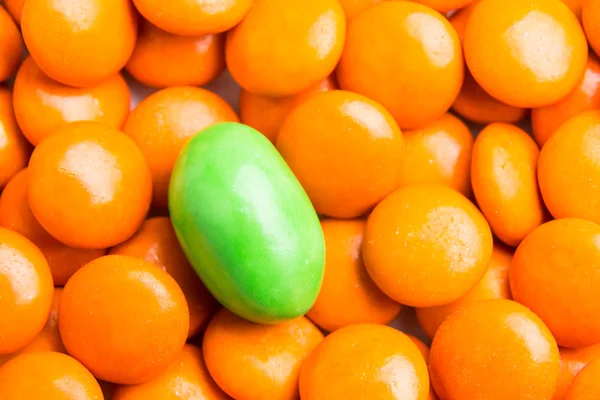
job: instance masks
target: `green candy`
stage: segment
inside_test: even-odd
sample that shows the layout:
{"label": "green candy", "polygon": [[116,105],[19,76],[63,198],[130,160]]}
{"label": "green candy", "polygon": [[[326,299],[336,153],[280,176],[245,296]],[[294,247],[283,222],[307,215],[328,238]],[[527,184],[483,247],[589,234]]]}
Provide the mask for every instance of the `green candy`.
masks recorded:
{"label": "green candy", "polygon": [[245,125],[234,123],[221,123],[205,129],[191,139],[181,152],[172,173],[169,191],[169,209],[175,231],[184,251],[195,270],[211,293],[226,307],[243,318],[260,323],[277,323],[304,315],[315,302],[322,282],[324,270],[324,240],[318,217],[302,187],[273,145],[259,132]]}

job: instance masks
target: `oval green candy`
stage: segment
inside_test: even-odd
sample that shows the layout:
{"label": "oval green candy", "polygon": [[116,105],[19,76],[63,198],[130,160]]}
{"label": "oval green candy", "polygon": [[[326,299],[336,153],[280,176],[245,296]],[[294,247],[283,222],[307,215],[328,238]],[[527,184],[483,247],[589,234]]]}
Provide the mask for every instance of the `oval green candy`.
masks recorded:
{"label": "oval green candy", "polygon": [[172,173],[169,191],[169,208],[175,231],[185,253],[199,276],[210,291],[224,306],[243,318],[260,323],[276,323],[303,315],[312,307],[320,289],[324,271],[324,240],[318,217],[302,187],[273,145],[259,132],[242,124],[222,123],[208,128],[193,137],[182,150]]}

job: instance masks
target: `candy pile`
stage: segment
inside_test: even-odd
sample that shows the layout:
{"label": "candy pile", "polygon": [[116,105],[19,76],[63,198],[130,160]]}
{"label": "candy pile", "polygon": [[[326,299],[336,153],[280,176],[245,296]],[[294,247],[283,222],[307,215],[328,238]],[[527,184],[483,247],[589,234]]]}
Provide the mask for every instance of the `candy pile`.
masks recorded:
{"label": "candy pile", "polygon": [[[600,0],[4,0],[0,11],[0,145],[0,400],[435,400],[600,400],[600,59]],[[230,76],[242,91],[234,103],[203,87]],[[150,93],[138,103],[131,96]]]}

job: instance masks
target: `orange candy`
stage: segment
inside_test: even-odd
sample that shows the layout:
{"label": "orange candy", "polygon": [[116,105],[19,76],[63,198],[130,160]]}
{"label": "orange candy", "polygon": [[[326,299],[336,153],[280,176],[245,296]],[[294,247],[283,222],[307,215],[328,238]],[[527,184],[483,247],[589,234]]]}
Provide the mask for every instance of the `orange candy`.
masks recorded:
{"label": "orange candy", "polygon": [[37,335],[33,341],[18,351],[4,356],[0,355],[0,366],[6,362],[24,353],[43,352],[55,352],[66,353],[58,328],[58,311],[63,289],[59,288],[55,288],[50,313],[46,323],[46,324],[41,332]]}
{"label": "orange candy", "polygon": [[153,24],[170,33],[183,36],[197,36],[224,32],[232,28],[241,21],[253,4],[253,0],[216,0],[204,1],[170,0],[167,6],[163,0],[132,0],[140,13]]}
{"label": "orange candy", "polygon": [[337,218],[350,218],[360,216],[367,212],[395,188],[396,184],[403,140],[401,132],[391,116],[382,106],[363,96],[345,91],[328,91],[314,96],[295,108],[285,120],[277,140],[277,148],[308,194],[317,212]]}
{"label": "orange candy", "polygon": [[531,120],[534,137],[539,145],[543,146],[546,142],[562,124],[571,118],[583,112],[600,108],[600,63],[596,55],[590,54],[588,60],[585,74],[580,82],[571,93],[556,103],[545,107],[533,109],[531,115]]}
{"label": "orange candy", "polygon": [[17,23],[18,24],[20,24],[22,10],[25,0],[4,0],[4,5],[13,18]]}
{"label": "orange candy", "polygon": [[64,354],[53,352],[45,352],[41,353],[28,353],[15,358],[0,368],[0,397],[4,400],[27,400],[43,398],[45,400],[83,399],[95,399],[102,400],[103,396],[99,384],[91,373],[75,359]]}
{"label": "orange candy", "polygon": [[446,304],[457,300],[473,288],[485,273],[492,254],[493,238],[489,227],[483,216],[472,203],[458,192],[444,186],[432,184],[422,184],[399,189],[379,203],[369,217],[363,244],[363,258],[370,276],[384,293],[402,304],[417,307],[428,307]]}
{"label": "orange candy", "polygon": [[459,119],[451,114],[446,114],[438,120],[423,128],[403,131],[404,145],[401,161],[399,187],[422,183],[439,183],[452,188],[467,196],[471,195],[470,169],[472,148],[474,139],[468,127]]}
{"label": "orange candy", "polygon": [[281,127],[288,114],[298,105],[313,96],[319,93],[337,89],[337,85],[333,77],[329,77],[296,95],[281,97],[271,97],[251,93],[242,89],[239,100],[240,114],[241,122],[256,129],[268,138],[271,142],[275,143]]}
{"label": "orange candy", "polygon": [[157,92],[142,100],[126,120],[123,130],[137,145],[148,162],[152,176],[153,192],[153,205],[162,208],[166,208],[168,203],[167,199],[168,189],[172,169],[180,151],[190,138],[203,129],[217,123],[229,121],[238,122],[237,116],[231,107],[219,96],[205,89],[192,87],[171,87]]}
{"label": "orange candy", "polygon": [[105,79],[115,74],[124,67],[134,48],[137,35],[137,15],[130,0],[26,0],[22,11],[21,26],[25,42],[32,57],[44,72],[53,79],[71,86],[84,87],[96,85]]}
{"label": "orange candy", "polygon": [[465,57],[470,71],[477,82],[491,95],[501,101],[516,107],[540,107],[555,103],[569,93],[577,85],[584,73],[587,57],[587,45],[584,33],[575,15],[560,0],[535,0],[526,2],[515,0],[482,0],[477,3],[467,23],[464,40]]}
{"label": "orange candy", "polygon": [[356,400],[368,399],[389,400],[426,400],[429,388],[427,365],[417,346],[405,334],[387,326],[371,324],[360,324],[346,327],[331,334],[311,353],[302,366],[300,378],[300,395],[302,400],[328,400],[333,399]]}
{"label": "orange candy", "polygon": [[6,80],[13,75],[20,63],[24,48],[22,39],[18,28],[11,17],[6,10],[0,4],[0,81]]}
{"label": "orange candy", "polygon": [[456,312],[447,318],[437,331],[431,347],[429,367],[434,388],[441,399],[475,399],[498,400],[515,399],[546,400],[551,398],[556,386],[559,373],[559,354],[557,346],[549,330],[538,317],[521,304],[508,300],[489,300],[476,303]]}
{"label": "orange candy", "polygon": [[53,293],[52,277],[47,263],[43,255],[35,245],[21,235],[4,228],[0,228],[0,314],[2,318],[2,324],[0,324],[0,354],[7,354],[12,353],[26,346],[41,332],[45,325],[51,308]]}
{"label": "orange candy", "polygon": [[575,378],[567,395],[564,400],[594,400],[598,399],[598,395],[600,392],[600,359],[587,365]]}
{"label": "orange candy", "polygon": [[544,206],[539,192],[536,175],[539,150],[536,144],[528,134],[516,126],[502,123],[493,123],[481,131],[474,144],[471,168],[471,177],[474,194],[480,208],[489,223],[493,233],[506,244],[515,247],[532,231],[544,222],[546,218]]}
{"label": "orange candy", "polygon": [[600,56],[600,3],[596,0],[583,0],[582,11],[582,22],[588,42],[596,54]]}
{"label": "orange candy", "polygon": [[221,309],[211,321],[204,335],[203,350],[206,364],[210,373],[220,387],[228,394],[236,399],[255,400],[269,399],[288,400],[298,399],[298,378],[301,366],[305,359],[323,339],[321,332],[309,321],[303,317],[275,325],[261,325],[244,320],[225,309]]}
{"label": "orange candy", "polygon": [[17,174],[6,186],[0,197],[0,225],[21,234],[33,242],[43,252],[51,271],[54,284],[58,286],[64,285],[67,281],[81,266],[94,259],[103,256],[107,252],[103,249],[99,250],[77,249],[68,246],[54,239],[38,222],[30,208],[27,196],[28,178],[27,168]]}
{"label": "orange candy", "polygon": [[561,361],[561,367],[558,385],[552,400],[564,400],[569,390],[574,379],[578,374],[587,364],[596,360],[600,359],[600,344],[599,344],[579,349],[568,349],[564,348],[560,349]]}
{"label": "orange candy", "polygon": [[388,109],[401,128],[417,128],[425,126],[441,117],[449,109],[459,92],[462,83],[464,66],[461,48],[458,36],[450,24],[442,15],[428,7],[417,3],[401,1],[386,1],[369,8],[351,20],[349,24],[346,43],[337,72],[337,77],[342,88],[364,95],[378,102]]}
{"label": "orange candy", "polygon": [[384,0],[338,0],[344,11],[347,19],[351,19],[357,15],[361,12],[375,4],[380,2]]}
{"label": "orange candy", "polygon": [[586,347],[600,342],[600,305],[597,300],[597,288],[600,283],[600,243],[598,239],[600,232],[600,225],[581,219],[567,218],[549,222],[536,229],[519,246],[514,256],[510,272],[510,285],[514,299],[527,307],[538,315],[552,332],[559,345],[572,348]]}
{"label": "orange candy", "polygon": [[14,102],[16,118],[24,134],[31,143],[36,145],[68,123],[78,121],[96,121],[108,126],[119,129],[129,113],[130,101],[130,92],[126,82],[120,74],[109,77],[95,86],[86,88],[76,88],[64,85],[51,79],[40,70],[30,56],[23,63],[16,77],[14,91]]}
{"label": "orange candy", "polygon": [[189,310],[190,322],[188,338],[200,332],[206,325],[219,306],[217,302],[204,286],[183,253],[171,224],[170,217],[157,217],[146,220],[137,233],[127,241],[113,248],[110,253],[143,259],[156,265],[171,275],[179,285],[185,295]]}
{"label": "orange candy", "polygon": [[339,60],[343,48],[346,24],[343,10],[337,0],[255,0],[254,5],[241,23],[228,32],[226,46],[226,58],[228,67],[234,79],[247,91],[258,94],[277,97],[297,94],[324,79],[331,74]]}
{"label": "orange candy", "polygon": [[158,88],[187,85],[194,86],[201,86],[211,81],[219,75],[225,68],[224,46],[225,36],[211,34],[203,36],[187,37],[177,36],[159,29],[146,21],[142,21],[138,38],[135,49],[126,66],[127,71],[138,81],[144,85]]}
{"label": "orange candy", "polygon": [[205,365],[201,349],[191,345],[186,345],[169,367],[154,379],[146,383],[128,386],[118,386],[113,393],[112,400],[141,400],[156,399],[167,400],[174,399],[228,400],[229,398],[216,384],[211,377]]}
{"label": "orange candy", "polygon": [[150,170],[140,151],[132,140],[118,130],[92,122],[77,122],[69,124],[37,146],[31,158],[29,166],[28,199],[33,213],[42,226],[56,239],[72,247],[92,249],[102,249],[118,244],[132,236],[141,225],[149,209],[152,191]]}
{"label": "orange candy", "polygon": [[324,280],[318,297],[314,305],[307,315],[315,324],[328,331],[334,331],[345,326],[360,323],[369,323],[388,324],[400,313],[402,306],[389,298],[375,285],[368,275],[361,258],[361,248],[365,224],[364,220],[323,220],[321,223],[325,239],[326,255]]}
{"label": "orange candy", "polygon": [[7,89],[0,87],[0,190],[4,187],[13,176],[27,165],[31,149],[27,141],[23,136],[20,131],[13,111],[12,98],[11,92]]}
{"label": "orange candy", "polygon": [[151,263],[126,256],[109,255],[90,262],[76,273],[65,286],[59,312],[59,329],[65,346],[69,353],[85,365],[99,379],[122,384],[139,384],[154,378],[172,362],[183,347],[189,328],[189,314],[184,295],[171,276]]}
{"label": "orange candy", "polygon": [[552,215],[556,218],[567,218],[572,217],[583,218],[600,224],[600,187],[596,184],[600,179],[600,153],[596,150],[600,144],[600,111],[589,111],[572,118],[563,124],[545,144],[540,154],[538,164],[538,177],[539,185],[545,204]]}
{"label": "orange candy", "polygon": [[469,305],[483,300],[498,299],[510,299],[511,296],[508,276],[512,258],[512,253],[502,245],[496,244],[493,249],[492,256],[486,272],[483,277],[469,292],[459,299],[449,304],[435,307],[421,308],[416,309],[416,313],[420,326],[427,336],[433,338],[439,327],[449,315]]}

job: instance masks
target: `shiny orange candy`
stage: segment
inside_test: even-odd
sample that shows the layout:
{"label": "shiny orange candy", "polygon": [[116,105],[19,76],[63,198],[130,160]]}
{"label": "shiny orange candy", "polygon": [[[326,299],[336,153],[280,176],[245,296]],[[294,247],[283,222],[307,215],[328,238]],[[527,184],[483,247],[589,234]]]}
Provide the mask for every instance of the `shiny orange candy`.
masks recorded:
{"label": "shiny orange candy", "polygon": [[516,107],[541,107],[555,103],[572,91],[584,74],[588,50],[585,36],[577,18],[566,5],[557,0],[510,1],[502,0],[481,0],[476,5],[472,12],[466,27],[464,42],[465,58],[469,69],[475,79],[490,95],[503,102]]}
{"label": "shiny orange candy", "polygon": [[91,249],[103,249],[120,243],[132,236],[142,224],[150,206],[152,190],[150,170],[142,154],[133,141],[118,130],[93,122],[77,122],[69,124],[37,146],[31,158],[28,170],[28,199],[33,213],[42,226],[56,239],[72,247]]}
{"label": "shiny orange candy", "polygon": [[600,186],[596,184],[600,179],[600,153],[596,150],[600,145],[600,111],[596,110],[583,113],[567,121],[550,137],[541,150],[538,162],[538,180],[540,189],[545,205],[555,218],[581,218],[600,223]]}
{"label": "shiny orange candy", "polygon": [[226,61],[231,74],[241,87],[250,92],[263,95],[277,97],[297,94],[324,79],[331,74],[339,60],[344,44],[345,30],[346,26],[344,12],[337,0],[256,0],[244,20],[227,34],[226,51]]}
{"label": "shiny orange candy", "polygon": [[4,7],[0,6],[0,82],[6,80],[14,74],[22,58],[24,47],[20,32],[14,21]]}
{"label": "shiny orange candy", "polygon": [[237,122],[238,118],[235,112],[221,97],[205,89],[185,86],[181,87],[172,87],[158,91],[142,100],[131,113],[123,126],[123,130],[137,145],[149,165],[152,177],[153,195],[153,206],[166,209],[168,189],[172,169],[179,153],[190,138],[203,129],[217,123],[226,121]]}
{"label": "shiny orange candy", "polygon": [[363,215],[394,189],[396,185],[403,141],[401,132],[391,115],[379,104],[363,96],[351,92],[335,90],[315,95],[294,109],[285,119],[276,143],[277,148],[306,191],[318,213],[337,218],[351,218]]}
{"label": "shiny orange candy", "polygon": [[378,102],[389,110],[401,128],[417,128],[425,126],[441,117],[449,109],[459,92],[462,83],[464,66],[461,48],[458,36],[450,24],[442,15],[428,7],[414,2],[396,1],[385,1],[365,10],[349,22],[345,47],[337,71],[337,75],[341,88],[361,94]]}
{"label": "shiny orange candy", "polygon": [[426,363],[419,349],[408,336],[390,327],[372,324],[358,324],[343,328],[329,335],[308,357],[302,366],[300,378],[300,396],[302,400],[325,400],[334,399],[357,400],[367,399],[390,400],[427,400],[429,388],[429,379]]}
{"label": "shiny orange candy", "polygon": [[404,145],[402,152],[399,181],[398,186],[403,187],[421,183],[438,183],[452,188],[467,196],[472,194],[470,178],[471,155],[474,139],[468,127],[458,118],[451,114],[447,113],[439,119],[423,128],[403,131]]}
{"label": "shiny orange candy", "polygon": [[487,270],[481,279],[469,292],[459,299],[449,304],[434,307],[420,308],[416,309],[416,315],[420,326],[424,332],[428,337],[433,338],[439,327],[449,315],[469,305],[480,301],[494,299],[511,299],[511,296],[508,276],[512,258],[512,252],[501,244],[495,244]]}
{"label": "shiny orange candy", "polygon": [[539,318],[525,307],[511,300],[488,300],[473,304],[456,312],[447,318],[437,331],[431,347],[429,367],[434,388],[441,399],[478,399],[495,400],[518,399],[541,400],[550,399],[556,387],[559,373],[559,352],[556,343],[549,330]]}
{"label": "shiny orange candy", "polygon": [[226,400],[230,399],[215,383],[209,373],[204,361],[201,348],[186,344],[183,349],[171,364],[164,371],[151,381],[137,385],[127,385],[119,386],[113,391],[112,400],[132,400],[161,399],[166,400],[183,398],[188,399],[219,400]]}
{"label": "shiny orange candy", "polygon": [[202,1],[170,0],[167,6],[162,0],[132,0],[140,13],[148,20],[155,25],[168,32],[182,36],[197,36],[224,32],[234,27],[243,19],[255,0],[218,0]]}
{"label": "shiny orange candy", "polygon": [[363,259],[370,276],[383,292],[400,303],[416,307],[428,307],[446,304],[457,300],[471,290],[484,275],[492,254],[493,240],[489,225],[476,207],[465,197],[452,189],[436,184],[420,184],[399,189],[381,201],[369,216],[363,244]]}
{"label": "shiny orange candy", "polygon": [[334,331],[345,326],[360,323],[371,323],[388,324],[400,313],[402,306],[385,295],[370,278],[363,263],[361,255],[361,249],[365,225],[365,220],[341,220],[325,219],[321,223],[325,240],[326,253],[325,272],[322,286],[317,299],[315,303],[307,315],[315,324],[328,331]]}
{"label": "shiny orange candy", "polygon": [[255,94],[242,89],[239,100],[240,116],[241,122],[256,129],[268,138],[271,142],[275,143],[282,125],[288,114],[298,105],[315,95],[319,93],[337,89],[337,84],[334,77],[330,76],[317,84],[295,95],[283,97],[272,97]]}
{"label": "shiny orange candy", "polygon": [[301,366],[307,357],[323,339],[321,332],[307,319],[302,317],[275,325],[263,325],[250,322],[238,317],[226,309],[221,309],[211,321],[205,333],[203,343],[203,352],[208,369],[218,385],[229,395],[237,399],[257,400],[266,399],[292,400],[298,398],[298,379]]}
{"label": "shiny orange candy", "polygon": [[515,247],[532,231],[546,220],[546,211],[540,195],[537,180],[537,167],[539,150],[533,139],[524,131],[513,125],[502,123],[493,123],[484,128],[479,134],[474,144],[471,168],[471,179],[475,197],[494,234],[506,244]]}
{"label": "shiny orange candy", "polygon": [[575,378],[568,393],[565,398],[565,400],[593,400],[597,399],[600,392],[600,359],[597,359],[586,366]]}
{"label": "shiny orange candy", "polygon": [[20,131],[16,121],[13,109],[11,92],[7,89],[0,87],[0,190],[8,183],[11,178],[21,170],[26,167],[31,152],[31,148],[27,141]]}
{"label": "shiny orange candy", "polygon": [[535,138],[540,147],[544,145],[547,141],[561,125],[571,118],[583,112],[600,108],[600,62],[595,55],[590,54],[587,63],[585,73],[581,80],[571,93],[556,103],[548,106],[533,109],[531,115],[532,130]]}
{"label": "shiny orange candy", "polygon": [[18,356],[0,368],[0,398],[7,400],[26,400],[42,398],[46,400],[85,399],[103,399],[101,388],[95,378],[83,365],[73,358],[64,354],[53,352],[43,352],[41,353],[29,353]]}
{"label": "shiny orange candy", "polygon": [[126,66],[127,71],[138,81],[144,85],[159,88],[188,85],[193,86],[201,86],[213,80],[225,69],[224,45],[225,41],[225,36],[212,34],[189,37],[177,36],[158,28],[146,21],[142,21],[135,49]]}
{"label": "shiny orange candy", "polygon": [[46,75],[57,81],[71,86],[84,87],[96,85],[105,79],[119,72],[125,65],[133,51],[137,35],[137,15],[130,0],[28,0],[24,3],[21,19],[21,26],[25,42],[32,57]]}
{"label": "shiny orange candy", "polygon": [[600,343],[592,346],[576,349],[560,348],[561,364],[561,369],[557,388],[551,400],[564,400],[573,382],[573,380],[585,366],[591,362],[600,359]]}
{"label": "shiny orange candy", "polygon": [[0,228],[0,315],[2,315],[2,324],[0,324],[0,354],[10,354],[28,345],[42,331],[49,315],[52,303],[53,291],[52,277],[47,263],[43,255],[35,245],[20,234],[4,228]]}
{"label": "shiny orange candy", "polygon": [[32,144],[36,145],[68,123],[79,121],[95,121],[119,130],[129,113],[130,101],[130,92],[126,82],[121,75],[117,74],[107,78],[95,86],[84,88],[75,88],[57,82],[49,78],[35,63],[29,56],[23,63],[17,74],[15,82],[13,100],[16,118],[23,133]]}
{"label": "shiny orange candy", "polygon": [[183,347],[189,330],[189,314],[184,295],[173,278],[160,268],[146,261],[125,256],[109,255],[90,262],[73,275],[65,287],[59,310],[59,325],[60,333],[67,351],[89,369],[99,379],[122,384],[139,384],[151,380],[164,370],[176,357]]}
{"label": "shiny orange candy", "polygon": [[600,305],[596,299],[597,293],[596,289],[600,283],[600,271],[597,267],[600,263],[600,226],[592,222],[574,218],[553,220],[537,228],[519,246],[514,256],[510,272],[510,284],[513,298],[537,314],[551,330],[559,345],[571,348],[580,348],[600,343]]}
{"label": "shiny orange candy", "polygon": [[202,283],[183,253],[171,224],[170,217],[154,217],[145,221],[138,232],[130,239],[111,249],[110,254],[129,256],[145,260],[158,266],[172,276],[181,288],[186,298],[190,316],[190,320],[188,337],[195,335],[205,328],[209,320],[220,306]]}

